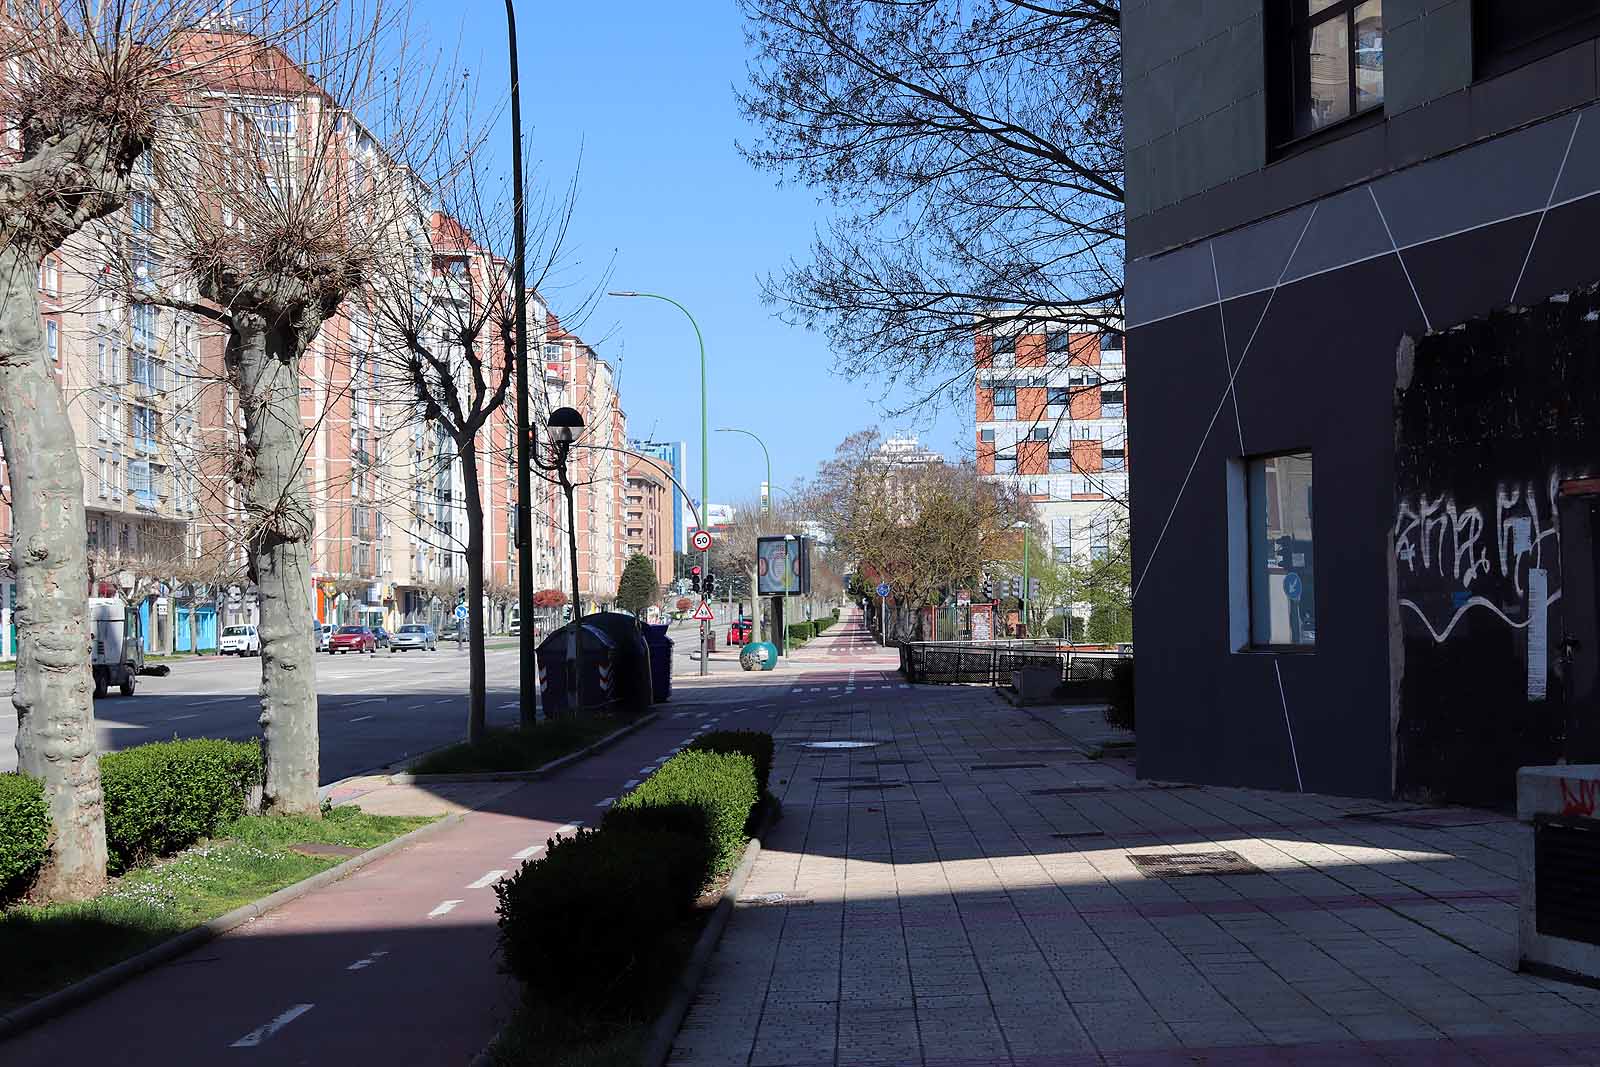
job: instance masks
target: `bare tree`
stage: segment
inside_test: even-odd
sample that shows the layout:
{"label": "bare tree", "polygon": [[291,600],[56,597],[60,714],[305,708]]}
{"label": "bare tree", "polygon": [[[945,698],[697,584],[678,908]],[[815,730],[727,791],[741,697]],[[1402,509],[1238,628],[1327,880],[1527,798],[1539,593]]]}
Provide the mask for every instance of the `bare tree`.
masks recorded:
{"label": "bare tree", "polygon": [[1123,153],[1120,36],[1121,0],[981,0],[959,5],[951,0],[741,0],[753,62],[741,105],[763,136],[742,149],[755,166],[821,190],[843,212],[814,243],[809,260],[793,262],[765,288],[785,320],[825,330],[847,376],[872,376],[916,390],[911,406],[930,402],[972,381],[975,334],[1002,326],[1029,334],[1029,323],[1120,328],[1123,249]]}
{"label": "bare tree", "polygon": [[180,44],[183,54],[232,53],[234,62],[210,65],[199,104],[157,154],[159,187],[177,281],[163,288],[131,271],[125,281],[132,295],[209,318],[225,335],[224,370],[243,422],[243,444],[231,457],[260,617],[262,682],[260,719],[266,760],[264,805],[285,812],[316,813],[319,758],[310,597],[312,580],[309,545],[313,522],[304,470],[306,427],[301,401],[302,357],[350,296],[371,284],[393,220],[415,194],[412,175],[389,161],[424,154],[417,144],[431,136],[433,112],[425,101],[433,87],[426,65],[406,61],[404,31],[380,0],[323,10],[312,0],[284,0],[295,16],[292,28],[267,41],[225,26],[194,33]]}
{"label": "bare tree", "polygon": [[0,113],[4,118],[0,197],[0,438],[12,477],[19,642],[17,681],[13,702],[18,714],[17,746],[20,770],[44,780],[54,828],[52,856],[38,880],[38,893],[55,900],[87,897],[104,885],[106,856],[84,617],[87,570],[82,478],[73,431],[40,323],[37,284],[39,261],[85,227],[125,206],[133,167],[158,138],[161,125],[203,65],[226,59],[223,49],[200,57],[184,53],[180,42],[224,4],[181,0],[25,2],[10,0],[0,6]]}
{"label": "bare tree", "polygon": [[[441,462],[460,464],[464,496],[466,588],[470,642],[467,740],[479,741],[486,733],[485,598],[485,514],[481,465],[487,450],[510,447],[515,434],[494,439],[503,426],[493,416],[503,408],[514,379],[515,263],[502,254],[511,244],[512,204],[503,185],[493,192],[470,106],[463,106],[439,124],[448,134],[444,149],[412,164],[412,170],[426,179],[428,195],[415,197],[407,214],[396,218],[388,238],[394,249],[416,249],[418,235],[426,235],[427,256],[390,254],[380,259],[370,302],[379,339],[377,376],[383,388],[449,437],[453,450]],[[575,181],[562,201],[534,207],[525,280],[530,303],[558,259],[575,203]]]}

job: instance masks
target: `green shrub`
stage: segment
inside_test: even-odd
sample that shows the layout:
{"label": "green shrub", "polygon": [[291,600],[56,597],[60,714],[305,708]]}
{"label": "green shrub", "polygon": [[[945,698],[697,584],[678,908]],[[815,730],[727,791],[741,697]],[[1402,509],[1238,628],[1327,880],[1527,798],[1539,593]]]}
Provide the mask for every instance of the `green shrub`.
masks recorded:
{"label": "green shrub", "polygon": [[1118,661],[1113,667],[1111,679],[1113,690],[1106,712],[1106,719],[1110,724],[1131,730],[1135,730],[1134,689],[1134,664],[1132,659]]}
{"label": "green shrub", "polygon": [[51,825],[42,784],[38,780],[16,773],[0,773],[0,898],[7,894],[8,887],[20,886],[37,871],[47,856]]}
{"label": "green shrub", "polygon": [[693,751],[705,751],[723,753],[739,753],[749,756],[752,760],[758,788],[758,797],[764,795],[769,791],[770,777],[774,751],[774,742],[771,735],[762,731],[740,730],[710,731],[695,740],[688,748]]}
{"label": "green shrub", "polygon": [[602,827],[623,830],[658,830],[701,835],[709,847],[707,876],[725,871],[733,866],[744,845],[744,829],[751,810],[759,798],[754,760],[746,754],[689,750],[674,756],[646,781],[617,801],[607,813]]}
{"label": "green shrub", "polygon": [[169,854],[215,832],[218,826],[243,814],[249,790],[262,781],[263,767],[260,743],[199,739],[146,744],[100,757],[110,869],[114,874],[153,856]]}
{"label": "green shrub", "polygon": [[697,899],[704,865],[704,840],[669,832],[609,828],[599,831],[580,831],[572,837],[553,839],[542,857],[527,862],[515,875],[497,884],[500,943],[505,969],[529,985],[529,992],[544,999],[570,1001],[587,1009],[623,1007],[638,990],[631,977],[650,957],[666,932]]}
{"label": "green shrub", "polygon": [[788,643],[794,647],[799,647],[815,635],[810,622],[789,623],[786,627],[786,635]]}
{"label": "green shrub", "polygon": [[816,634],[820,635],[832,626],[837,620],[832,617],[824,617],[813,620],[813,626]]}

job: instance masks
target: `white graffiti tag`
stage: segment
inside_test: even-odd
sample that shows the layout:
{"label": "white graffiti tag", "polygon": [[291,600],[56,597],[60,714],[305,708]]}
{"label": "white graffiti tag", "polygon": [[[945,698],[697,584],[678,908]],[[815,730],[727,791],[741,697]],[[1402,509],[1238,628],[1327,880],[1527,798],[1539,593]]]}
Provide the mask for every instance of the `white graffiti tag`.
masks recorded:
{"label": "white graffiti tag", "polygon": [[[1542,502],[1539,482],[1501,483],[1494,488],[1493,527],[1487,527],[1484,509],[1477,506],[1462,507],[1447,493],[1431,499],[1425,492],[1399,503],[1394,531],[1395,553],[1403,575],[1419,579],[1440,578],[1472,595],[1452,597],[1452,615],[1438,627],[1414,599],[1401,598],[1398,603],[1416,614],[1437,643],[1446,641],[1461,618],[1472,608],[1485,608],[1516,628],[1527,627],[1530,620],[1527,576],[1530,569],[1558,567],[1559,534],[1556,506],[1559,476],[1551,473]],[[1560,598],[1560,588],[1548,589],[1540,611]],[[1547,556],[1545,540],[1553,539]],[[1486,526],[1493,541],[1485,541]]]}

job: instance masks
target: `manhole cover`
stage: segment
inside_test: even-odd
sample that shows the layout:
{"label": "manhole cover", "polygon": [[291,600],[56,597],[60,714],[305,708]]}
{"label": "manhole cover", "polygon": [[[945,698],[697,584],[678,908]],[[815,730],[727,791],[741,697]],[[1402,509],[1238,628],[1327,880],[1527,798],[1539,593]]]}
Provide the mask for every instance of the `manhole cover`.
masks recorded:
{"label": "manhole cover", "polygon": [[875,747],[883,743],[876,741],[846,740],[830,740],[826,741],[817,741],[803,742],[801,747],[816,749],[857,749]]}
{"label": "manhole cover", "polygon": [[1175,877],[1241,875],[1261,873],[1260,869],[1234,851],[1129,855],[1129,859],[1145,877],[1155,879],[1169,879]]}
{"label": "manhole cover", "polygon": [[1003,762],[999,763],[982,763],[970,765],[969,769],[974,771],[1003,770],[1036,769],[1046,768],[1047,764],[1040,762]]}

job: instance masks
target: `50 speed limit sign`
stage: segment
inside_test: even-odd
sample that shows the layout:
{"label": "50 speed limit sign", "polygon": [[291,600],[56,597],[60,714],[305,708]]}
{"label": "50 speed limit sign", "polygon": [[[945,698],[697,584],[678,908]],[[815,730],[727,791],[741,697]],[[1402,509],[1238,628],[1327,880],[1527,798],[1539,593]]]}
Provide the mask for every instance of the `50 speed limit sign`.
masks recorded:
{"label": "50 speed limit sign", "polygon": [[712,538],[710,533],[704,530],[698,530],[693,533],[691,540],[691,544],[696,551],[703,552],[708,551],[712,543]]}

